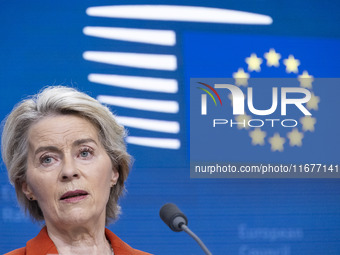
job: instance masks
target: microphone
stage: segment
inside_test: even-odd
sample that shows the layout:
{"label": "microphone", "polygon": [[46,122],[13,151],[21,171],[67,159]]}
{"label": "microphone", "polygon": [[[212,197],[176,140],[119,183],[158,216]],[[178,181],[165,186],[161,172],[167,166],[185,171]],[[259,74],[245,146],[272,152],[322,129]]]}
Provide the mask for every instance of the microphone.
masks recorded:
{"label": "microphone", "polygon": [[200,246],[205,253],[207,255],[212,255],[212,254],[196,234],[193,233],[187,226],[188,222],[187,218],[184,213],[180,211],[180,210],[175,204],[171,203],[166,203],[168,204],[163,205],[159,212],[160,216],[160,217],[170,229],[176,232],[184,231],[192,237]]}
{"label": "microphone", "polygon": [[184,215],[176,205],[171,203],[166,203],[168,204],[163,205],[161,209],[160,210],[160,215],[161,219],[165,222],[165,224],[169,226],[172,231],[178,232],[183,231],[181,227],[183,224],[187,225],[188,223],[187,217]]}

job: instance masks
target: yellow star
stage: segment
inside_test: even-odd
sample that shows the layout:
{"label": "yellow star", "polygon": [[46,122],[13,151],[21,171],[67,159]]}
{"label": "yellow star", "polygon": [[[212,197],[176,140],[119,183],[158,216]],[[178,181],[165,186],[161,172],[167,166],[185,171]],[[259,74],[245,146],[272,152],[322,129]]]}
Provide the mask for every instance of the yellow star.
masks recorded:
{"label": "yellow star", "polygon": [[280,137],[279,133],[275,133],[273,137],[269,138],[269,142],[271,145],[271,150],[274,151],[283,151],[284,147],[283,146],[285,142],[285,138],[281,137]]}
{"label": "yellow star", "polygon": [[248,121],[252,118],[250,116],[245,114],[246,115],[239,115],[235,117],[236,122],[241,122],[237,124],[238,129],[249,129]]}
{"label": "yellow star", "polygon": [[265,143],[266,132],[260,130],[262,129],[259,128],[255,128],[253,132],[252,130],[249,134],[252,139],[252,144],[255,145],[264,145]]}
{"label": "yellow star", "polygon": [[320,101],[320,97],[314,95],[316,94],[312,93],[311,98],[307,103],[307,108],[311,110],[311,109],[316,110],[318,110],[318,104]]}
{"label": "yellow star", "polygon": [[316,119],[310,116],[307,116],[300,118],[300,123],[304,126],[302,127],[303,131],[309,131],[313,132],[314,130],[314,126],[316,122]]}
{"label": "yellow star", "polygon": [[251,71],[255,71],[259,72],[261,70],[260,65],[261,65],[263,61],[260,57],[259,59],[255,53],[252,53],[250,57],[246,58],[246,62],[248,65],[248,70]]}
{"label": "yellow star", "polygon": [[300,65],[300,61],[297,59],[295,59],[293,55],[289,55],[288,59],[284,59],[284,62],[283,60],[285,67],[286,65],[286,72],[289,73],[293,72],[294,73],[298,73],[298,66]]}
{"label": "yellow star", "polygon": [[264,56],[267,60],[267,66],[271,67],[272,66],[279,67],[279,61],[281,57],[281,55],[274,50],[276,49],[270,49],[269,52],[265,53]]}
{"label": "yellow star", "polygon": [[235,80],[236,85],[241,86],[247,86],[248,84],[248,80],[250,76],[248,73],[245,73],[243,68],[239,68],[238,71],[233,73],[233,77]]}
{"label": "yellow star", "polygon": [[290,146],[302,146],[302,140],[304,136],[303,133],[299,132],[297,128],[294,128],[292,131],[287,134],[288,139],[289,137],[290,143],[289,141]]}
{"label": "yellow star", "polygon": [[303,71],[302,75],[300,75],[299,74],[298,79],[300,83],[301,88],[302,87],[311,89],[312,87],[312,82],[314,81],[313,76],[309,75],[307,71]]}

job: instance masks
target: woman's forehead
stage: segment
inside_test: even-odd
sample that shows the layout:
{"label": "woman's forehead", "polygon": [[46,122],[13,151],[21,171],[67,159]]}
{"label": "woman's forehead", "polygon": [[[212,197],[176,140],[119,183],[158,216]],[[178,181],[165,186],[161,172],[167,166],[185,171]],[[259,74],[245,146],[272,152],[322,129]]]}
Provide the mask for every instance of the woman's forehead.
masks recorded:
{"label": "woman's forehead", "polygon": [[96,127],[89,120],[73,115],[59,115],[57,116],[52,116],[46,117],[33,125],[31,127],[28,133],[28,137],[30,145],[34,147],[54,144],[67,145],[65,144],[73,145],[77,140],[79,145],[79,141],[92,140],[96,143],[98,143],[98,131]]}

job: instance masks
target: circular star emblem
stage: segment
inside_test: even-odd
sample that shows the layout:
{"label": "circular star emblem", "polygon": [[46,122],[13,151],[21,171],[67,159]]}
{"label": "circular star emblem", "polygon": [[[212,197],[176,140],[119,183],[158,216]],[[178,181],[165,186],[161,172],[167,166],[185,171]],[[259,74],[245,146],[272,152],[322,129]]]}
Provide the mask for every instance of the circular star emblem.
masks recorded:
{"label": "circular star emblem", "polygon": [[[276,68],[284,70],[284,72],[288,74],[292,73],[297,75],[297,79],[301,87],[310,90],[312,94],[310,99],[306,105],[307,109],[317,111],[320,100],[320,98],[312,92],[314,77],[305,70],[299,75],[300,60],[291,54],[285,57],[279,53],[274,49],[272,48],[265,52],[262,58],[255,53],[251,53],[245,60],[246,68],[240,67],[232,76],[234,79],[237,86],[247,87],[249,83],[251,75],[251,72],[256,72],[261,73],[261,68]],[[268,143],[270,145],[271,151],[284,151],[285,146],[300,147],[303,145],[303,141],[306,132],[314,132],[316,123],[317,121],[315,117],[309,116],[304,116],[299,119],[300,127],[295,127],[285,134],[281,134],[277,132],[270,134],[258,127],[254,128],[247,126],[238,125],[238,128],[248,131],[251,139],[251,144],[255,146],[263,146]],[[236,116],[235,119],[238,122],[249,121],[253,117],[246,114],[244,115]]]}

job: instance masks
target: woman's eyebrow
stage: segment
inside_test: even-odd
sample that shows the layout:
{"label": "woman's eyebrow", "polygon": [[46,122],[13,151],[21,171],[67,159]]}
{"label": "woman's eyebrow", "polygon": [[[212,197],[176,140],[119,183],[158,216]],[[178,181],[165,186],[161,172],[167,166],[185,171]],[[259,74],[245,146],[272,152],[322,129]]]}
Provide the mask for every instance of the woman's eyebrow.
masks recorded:
{"label": "woman's eyebrow", "polygon": [[[34,154],[36,155],[43,151],[60,152],[60,149],[58,147],[54,146],[42,146],[37,149]],[[97,143],[94,139],[90,138],[85,138],[87,139],[80,139],[73,142],[73,146],[78,146],[82,144],[89,143],[93,143],[97,145]]]}
{"label": "woman's eyebrow", "polygon": [[96,141],[94,139],[90,138],[85,138],[87,139],[80,139],[73,142],[73,146],[78,146],[82,144],[89,143],[93,143],[97,145],[98,145]]}
{"label": "woman's eyebrow", "polygon": [[39,147],[35,152],[35,156],[36,155],[43,151],[59,152],[61,150],[54,146],[41,146],[43,147]]}

